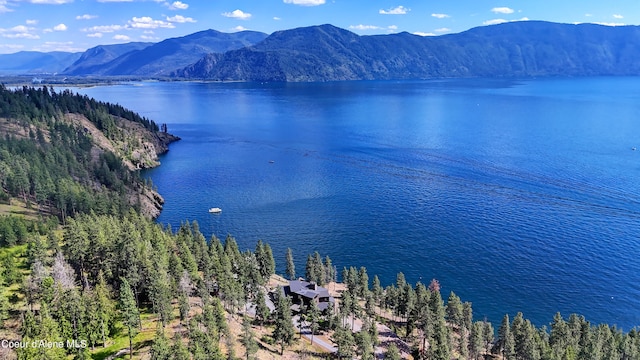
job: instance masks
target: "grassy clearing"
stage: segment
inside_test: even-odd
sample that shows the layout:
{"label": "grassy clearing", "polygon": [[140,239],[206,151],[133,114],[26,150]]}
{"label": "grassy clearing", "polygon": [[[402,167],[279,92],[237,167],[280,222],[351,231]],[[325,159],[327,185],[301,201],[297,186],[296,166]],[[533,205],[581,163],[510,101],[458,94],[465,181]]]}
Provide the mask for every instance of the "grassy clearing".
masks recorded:
{"label": "grassy clearing", "polygon": [[28,208],[24,202],[19,201],[13,198],[10,203],[11,204],[0,203],[0,216],[9,215],[21,217],[30,220],[37,220],[39,217],[38,211],[33,208]]}
{"label": "grassy clearing", "polygon": [[[141,319],[142,329],[133,340],[133,355],[134,359],[139,359],[149,355],[150,347],[155,336],[157,323],[157,315],[151,313],[149,309],[145,309],[141,314]],[[115,359],[129,359],[128,351],[129,345],[129,340],[126,328],[120,324],[117,333],[111,341],[109,346],[105,348],[97,348],[91,355],[92,359],[99,360],[103,360],[108,358]],[[122,353],[121,350],[127,350],[127,353]],[[121,355],[114,356],[119,353]]]}

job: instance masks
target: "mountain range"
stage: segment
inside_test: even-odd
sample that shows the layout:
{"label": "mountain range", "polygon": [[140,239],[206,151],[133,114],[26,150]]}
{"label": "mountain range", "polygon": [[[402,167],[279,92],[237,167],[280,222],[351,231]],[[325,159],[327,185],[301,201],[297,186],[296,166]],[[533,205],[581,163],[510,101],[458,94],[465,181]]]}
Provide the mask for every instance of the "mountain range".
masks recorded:
{"label": "mountain range", "polygon": [[61,72],[70,64],[76,61],[83,53],[57,52],[47,52],[47,53],[32,51],[22,51],[11,54],[0,54],[0,75],[22,74],[29,73],[56,73]]}
{"label": "mountain range", "polygon": [[153,76],[166,76],[170,72],[193,63],[209,53],[220,53],[248,46],[263,40],[267,35],[263,33],[251,31],[243,31],[235,33],[224,33],[213,30],[206,30],[178,38],[172,38],[144,47],[126,52],[117,57],[92,66],[85,65],[95,62],[97,57],[104,59],[94,48],[89,50],[77,61],[63,72],[69,75],[99,75],[103,76],[124,75]]}
{"label": "mountain range", "polygon": [[422,37],[404,32],[390,35],[363,36],[329,25],[325,25],[275,32],[257,45],[219,54],[209,54],[196,63],[173,74],[178,77],[228,81],[327,81],[377,79],[415,79],[457,77],[532,77],[555,76],[640,75],[640,26],[613,27],[591,24],[573,25],[534,21],[525,21],[475,28],[462,33],[432,37]]}
{"label": "mountain range", "polygon": [[[251,31],[228,33],[208,30],[177,38],[168,39],[155,44],[139,43],[97,46],[82,54],[54,53],[39,54],[56,58],[63,74],[73,76],[100,76],[133,75],[141,77],[172,77],[178,79],[198,79],[218,81],[322,81],[396,79],[416,79],[458,77],[536,77],[561,76],[640,75],[640,26],[613,27],[593,24],[563,24],[538,21],[522,21],[474,28],[461,33],[429,37],[418,36],[404,32],[395,34],[364,36],[330,25],[311,26],[275,32],[270,35]],[[42,69],[18,54],[0,55],[0,69]],[[65,60],[68,66],[61,67]]]}

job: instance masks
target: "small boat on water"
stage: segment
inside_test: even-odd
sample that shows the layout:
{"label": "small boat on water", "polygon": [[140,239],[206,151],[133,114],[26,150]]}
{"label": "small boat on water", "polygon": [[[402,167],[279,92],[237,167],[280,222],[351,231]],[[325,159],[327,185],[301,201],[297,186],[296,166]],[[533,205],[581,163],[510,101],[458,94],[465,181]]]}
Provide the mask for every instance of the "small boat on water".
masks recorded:
{"label": "small boat on water", "polygon": [[215,207],[213,208],[211,208],[207,211],[210,213],[219,213],[223,210],[221,208]]}

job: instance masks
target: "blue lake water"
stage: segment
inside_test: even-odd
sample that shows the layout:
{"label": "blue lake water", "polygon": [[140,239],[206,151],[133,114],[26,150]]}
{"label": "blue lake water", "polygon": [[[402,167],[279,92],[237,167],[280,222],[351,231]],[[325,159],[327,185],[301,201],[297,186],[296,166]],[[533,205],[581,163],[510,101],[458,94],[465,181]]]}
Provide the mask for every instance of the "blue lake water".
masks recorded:
{"label": "blue lake water", "polygon": [[[504,314],[520,311],[538,325],[550,323],[555,312],[584,314],[591,322],[616,324],[627,330],[640,324],[640,148],[640,111],[640,78],[584,78],[516,81],[488,80],[461,80],[398,82],[352,82],[309,84],[276,84],[140,83],[78,90],[100,100],[120,103],[160,123],[168,123],[169,131],[182,137],[161,160],[162,166],[147,172],[167,202],[158,221],[177,228],[182,220],[197,220],[205,235],[235,236],[242,249],[253,249],[258,238],[270,243],[282,274],[286,247],[293,248],[298,274],[303,274],[307,254],[316,251],[330,256],[337,266],[366,266],[371,279],[375,273],[388,285],[401,270],[410,282],[440,280],[445,298],[452,289],[465,301],[472,301],[476,319],[486,317],[497,325]],[[222,213],[214,216],[206,211],[211,207],[222,207]]]}

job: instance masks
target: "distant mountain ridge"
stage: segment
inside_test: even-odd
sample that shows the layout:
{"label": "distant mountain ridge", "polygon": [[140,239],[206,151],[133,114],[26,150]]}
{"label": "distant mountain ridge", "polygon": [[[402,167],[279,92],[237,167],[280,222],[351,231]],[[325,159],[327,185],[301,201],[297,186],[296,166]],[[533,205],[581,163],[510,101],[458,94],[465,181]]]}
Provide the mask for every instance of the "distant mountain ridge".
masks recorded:
{"label": "distant mountain ridge", "polygon": [[89,66],[85,65],[96,62],[96,57],[102,54],[91,54],[91,49],[86,52],[80,60],[63,72],[68,75],[98,75],[103,76],[126,75],[149,76],[166,76],[171,72],[189,65],[197,61],[205,55],[211,53],[224,52],[252,45],[266,38],[267,34],[251,31],[244,31],[233,33],[224,33],[213,30],[206,30],[178,38],[172,38],[153,44],[129,51],[100,64]]}
{"label": "distant mountain ridge", "polygon": [[562,24],[538,21],[524,21],[475,28],[461,33],[432,37],[422,37],[404,32],[390,35],[361,36],[331,25],[323,25],[276,32],[256,45],[220,54],[207,55],[196,63],[172,74],[180,78],[195,78],[220,81],[324,81],[390,79],[413,79],[459,77],[535,77],[558,76],[640,75],[640,27],[634,26],[613,27],[591,24]]}
{"label": "distant mountain ridge", "polygon": [[119,57],[127,53],[143,49],[153,44],[154,43],[138,42],[130,42],[132,43],[107,45],[100,45],[87,50],[71,65],[64,69],[64,73],[69,74],[93,74],[99,72],[101,67]]}
{"label": "distant mountain ridge", "polygon": [[46,53],[33,51],[22,51],[11,54],[0,54],[0,75],[15,74],[30,74],[53,73],[61,72],[71,63],[77,60],[83,53],[57,52],[50,52]]}
{"label": "distant mountain ridge", "polygon": [[229,33],[207,30],[182,37],[167,39],[158,43],[134,43],[97,46],[81,54],[21,52],[14,54],[0,55],[0,74],[58,72],[70,76],[101,76],[172,77],[178,80],[196,79],[218,81],[315,81],[416,79],[470,77],[538,77],[563,76],[640,75],[640,26],[613,27],[593,24],[563,24],[539,21],[522,21],[474,28],[461,33],[429,37],[422,37],[404,32],[395,34],[363,36],[328,24],[278,31],[270,35],[252,31]]}

